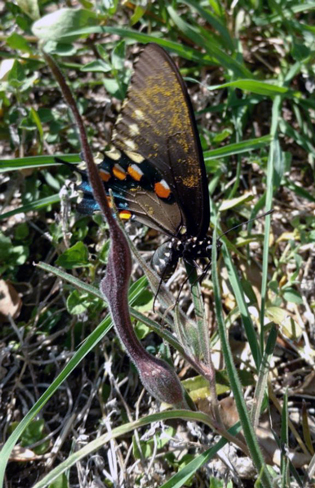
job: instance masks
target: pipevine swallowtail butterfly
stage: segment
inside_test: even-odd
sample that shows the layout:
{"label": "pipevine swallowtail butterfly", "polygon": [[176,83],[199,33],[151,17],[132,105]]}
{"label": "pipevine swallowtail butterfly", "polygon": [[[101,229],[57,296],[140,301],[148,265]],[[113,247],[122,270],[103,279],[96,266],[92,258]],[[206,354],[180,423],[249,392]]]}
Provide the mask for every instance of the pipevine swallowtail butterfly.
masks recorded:
{"label": "pipevine swallowtail butterfly", "polygon": [[[111,188],[120,217],[125,220],[134,219],[167,235],[169,239],[156,250],[152,259],[152,265],[163,280],[169,278],[174,271],[179,258],[191,263],[201,257],[209,257],[211,250],[211,238],[206,237],[210,218],[209,198],[206,174],[202,151],[191,102],[186,86],[176,66],[165,50],[156,44],[148,44],[140,54],[121,113],[118,117],[113,132],[111,145],[99,167],[100,175],[107,191]],[[83,191],[84,197],[79,206],[79,210],[84,213],[91,213],[98,209],[87,179],[84,178],[80,186]]]}

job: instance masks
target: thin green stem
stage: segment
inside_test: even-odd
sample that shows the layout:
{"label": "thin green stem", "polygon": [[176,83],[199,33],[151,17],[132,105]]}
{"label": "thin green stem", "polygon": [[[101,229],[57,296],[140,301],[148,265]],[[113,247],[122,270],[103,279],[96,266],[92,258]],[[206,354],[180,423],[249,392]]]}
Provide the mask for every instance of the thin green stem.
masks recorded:
{"label": "thin green stem", "polygon": [[[278,125],[279,113],[282,99],[278,95],[274,100],[272,111],[272,121],[270,135],[272,136],[272,140],[270,147],[267,171],[266,194],[266,212],[272,209],[273,189],[274,163],[279,151],[279,143],[276,137]],[[263,253],[263,263],[262,267],[263,271],[262,277],[261,292],[260,324],[260,344],[261,352],[263,355],[264,349],[264,316],[265,310],[268,275],[269,240],[271,220],[271,216],[267,214],[265,222],[264,248]]]}

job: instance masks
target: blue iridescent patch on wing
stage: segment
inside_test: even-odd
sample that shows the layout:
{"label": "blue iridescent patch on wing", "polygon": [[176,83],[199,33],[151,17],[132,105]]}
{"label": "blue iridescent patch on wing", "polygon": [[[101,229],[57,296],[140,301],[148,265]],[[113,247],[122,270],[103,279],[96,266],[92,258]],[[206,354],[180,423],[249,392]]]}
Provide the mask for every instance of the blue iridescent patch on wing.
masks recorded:
{"label": "blue iridescent patch on wing", "polygon": [[95,212],[100,210],[98,203],[95,200],[91,194],[91,196],[87,195],[86,194],[78,204],[77,206],[77,210],[82,214],[88,215],[92,215]]}

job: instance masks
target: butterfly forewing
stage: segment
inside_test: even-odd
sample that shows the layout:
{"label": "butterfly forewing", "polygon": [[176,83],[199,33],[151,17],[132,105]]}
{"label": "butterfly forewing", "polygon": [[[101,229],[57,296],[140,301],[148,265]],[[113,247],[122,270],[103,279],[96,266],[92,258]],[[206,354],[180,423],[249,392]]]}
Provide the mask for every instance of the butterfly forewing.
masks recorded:
{"label": "butterfly forewing", "polygon": [[[123,188],[131,211],[138,213],[145,212],[148,225],[159,228],[168,234],[176,236],[186,227],[188,235],[202,237],[206,234],[209,223],[209,202],[205,169],[200,144],[190,100],[184,83],[174,63],[165,51],[157,45],[149,44],[140,55],[121,114],[118,119],[113,134],[113,145],[137,163],[138,167],[145,172],[150,165],[147,189],[142,182],[132,188],[128,185],[119,182],[113,183]],[[171,194],[162,194],[168,186]],[[164,186],[160,193],[159,181],[161,180]]]}

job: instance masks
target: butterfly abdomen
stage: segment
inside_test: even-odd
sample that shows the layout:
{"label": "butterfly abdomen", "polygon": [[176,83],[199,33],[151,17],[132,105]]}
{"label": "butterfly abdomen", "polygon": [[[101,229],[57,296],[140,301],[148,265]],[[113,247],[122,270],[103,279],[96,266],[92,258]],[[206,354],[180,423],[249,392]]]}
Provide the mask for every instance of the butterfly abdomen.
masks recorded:
{"label": "butterfly abdomen", "polygon": [[152,257],[151,264],[153,268],[162,279],[166,281],[171,277],[174,272],[178,262],[179,257],[181,256],[181,252],[175,247],[173,242],[171,240],[164,243],[156,249]]}

